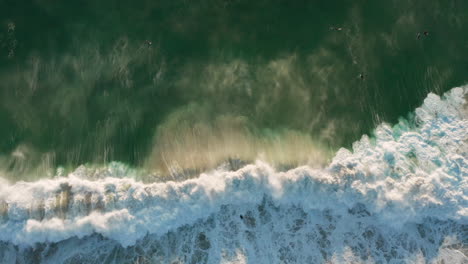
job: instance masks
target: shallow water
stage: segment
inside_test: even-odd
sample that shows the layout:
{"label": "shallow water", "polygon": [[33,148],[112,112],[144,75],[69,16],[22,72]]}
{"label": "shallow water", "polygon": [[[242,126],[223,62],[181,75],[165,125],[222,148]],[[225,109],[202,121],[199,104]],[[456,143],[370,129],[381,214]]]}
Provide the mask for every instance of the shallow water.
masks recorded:
{"label": "shallow water", "polygon": [[[70,171],[83,164],[101,166],[114,161],[151,170],[165,178],[169,175],[189,171],[185,178],[196,177],[199,173],[216,167],[228,159],[238,159],[252,162],[259,157],[276,166],[294,167],[300,165],[325,166],[340,147],[348,147],[383,121],[394,123],[418,106],[429,92],[442,93],[465,83],[468,63],[464,56],[468,51],[466,2],[462,1],[388,1],[384,3],[370,3],[366,1],[282,1],[207,0],[201,1],[145,1],[138,4],[106,1],[83,1],[79,4],[13,1],[5,0],[0,3],[0,151],[2,172],[11,180],[30,180],[53,176],[58,165]],[[417,33],[426,30],[430,34],[417,40]],[[329,27],[343,27],[340,32]]]}
{"label": "shallow water", "polygon": [[468,111],[467,102],[468,4],[464,1],[339,1],[231,0],[117,2],[104,0],[75,2],[3,0],[0,5],[0,263],[468,263],[468,182]]}
{"label": "shallow water", "polygon": [[303,166],[284,172],[278,172],[269,165],[259,161],[235,171],[220,169],[202,174],[196,179],[145,184],[133,179],[135,172],[121,164],[114,164],[96,175],[89,175],[85,167],[80,168],[66,177],[42,180],[31,183],[1,184],[2,220],[0,238],[4,243],[0,249],[0,255],[5,263],[27,263],[34,260],[43,263],[171,263],[289,263],[354,263],[358,262],[379,263],[466,263],[468,211],[466,194],[468,170],[468,128],[466,97],[468,91],[466,87],[453,89],[441,98],[431,93],[410,120],[401,119],[394,127],[384,124],[377,127],[374,139],[364,136],[353,144],[352,151],[340,149],[326,169],[319,169]]}

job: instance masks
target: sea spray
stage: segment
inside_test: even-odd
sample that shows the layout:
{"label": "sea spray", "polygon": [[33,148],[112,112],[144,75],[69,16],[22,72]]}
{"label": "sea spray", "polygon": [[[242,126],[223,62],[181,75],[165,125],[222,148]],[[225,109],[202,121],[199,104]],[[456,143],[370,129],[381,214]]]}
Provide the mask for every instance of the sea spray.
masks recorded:
{"label": "sea spray", "polygon": [[[242,259],[261,263],[281,260],[296,263],[329,261],[336,262],[364,261],[374,262],[395,260],[410,262],[433,262],[442,260],[457,263],[467,262],[466,229],[468,222],[468,200],[466,195],[468,170],[467,152],[468,126],[465,104],[467,87],[453,89],[442,97],[430,94],[409,121],[403,120],[393,127],[383,124],[377,127],[372,138],[365,136],[353,145],[352,151],[341,149],[326,169],[314,169],[304,166],[280,173],[266,163],[258,161],[236,171],[216,170],[200,174],[197,178],[179,182],[165,182],[146,184],[130,178],[105,173],[90,181],[80,168],[66,177],[40,180],[36,182],[0,183],[0,238],[3,242],[0,252],[5,263],[9,263],[11,258],[24,259],[31,245],[55,245],[58,250],[51,253],[49,248],[41,246],[41,258],[44,263],[59,259],[63,261],[79,258],[87,262],[97,263],[105,257],[120,262],[127,258],[165,262],[177,260],[183,263],[243,263]],[[76,243],[85,253],[88,246],[115,250],[114,258],[109,252],[93,253],[87,257],[69,248]],[[22,245],[21,250],[8,245]]]}

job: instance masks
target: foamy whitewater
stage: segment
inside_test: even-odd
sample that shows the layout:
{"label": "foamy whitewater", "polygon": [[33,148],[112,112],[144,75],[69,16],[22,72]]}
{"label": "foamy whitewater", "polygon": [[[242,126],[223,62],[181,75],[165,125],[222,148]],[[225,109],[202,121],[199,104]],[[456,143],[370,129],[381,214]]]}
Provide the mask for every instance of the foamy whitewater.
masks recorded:
{"label": "foamy whitewater", "polygon": [[365,136],[353,145],[352,151],[341,149],[326,169],[312,169],[306,166],[283,172],[276,171],[269,165],[259,161],[236,171],[217,170],[201,174],[198,178],[184,181],[146,184],[134,180],[135,171],[119,163],[113,163],[97,174],[83,166],[67,176],[33,182],[0,183],[0,263],[468,263],[468,110],[465,102],[468,92],[468,87],[453,88],[442,97],[430,94],[409,120],[403,119],[395,126],[380,125],[372,138]]}

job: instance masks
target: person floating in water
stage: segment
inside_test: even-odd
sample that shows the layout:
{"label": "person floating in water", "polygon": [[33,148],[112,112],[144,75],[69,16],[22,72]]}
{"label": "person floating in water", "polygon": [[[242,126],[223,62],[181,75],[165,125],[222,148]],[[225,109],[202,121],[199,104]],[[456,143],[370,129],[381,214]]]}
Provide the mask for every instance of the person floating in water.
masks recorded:
{"label": "person floating in water", "polygon": [[429,37],[429,32],[427,31],[423,31],[422,33],[420,32],[417,33],[417,39],[420,39],[422,35],[427,37],[428,35]]}
{"label": "person floating in water", "polygon": [[360,73],[358,77],[362,80],[366,79],[365,78],[365,75],[362,73]]}
{"label": "person floating in water", "polygon": [[145,40],[145,43],[148,47],[152,46],[152,42],[149,40]]}
{"label": "person floating in water", "polygon": [[332,30],[337,31],[342,31],[342,28],[340,27],[333,27],[333,26],[328,29]]}

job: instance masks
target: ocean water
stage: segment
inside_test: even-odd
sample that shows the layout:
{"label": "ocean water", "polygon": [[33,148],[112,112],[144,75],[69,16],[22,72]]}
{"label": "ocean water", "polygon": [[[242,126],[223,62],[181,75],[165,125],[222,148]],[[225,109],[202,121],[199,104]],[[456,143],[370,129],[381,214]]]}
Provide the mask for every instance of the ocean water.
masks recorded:
{"label": "ocean water", "polygon": [[259,161],[234,171],[219,168],[202,174],[194,179],[145,184],[134,179],[135,170],[114,162],[98,172],[81,167],[68,175],[34,182],[0,183],[1,218],[0,231],[0,259],[2,263],[385,263],[467,263],[468,243],[468,159],[468,129],[467,86],[449,90],[442,98],[434,94],[429,94],[421,107],[417,108],[410,119],[402,119],[394,126],[382,124],[376,128],[374,137],[363,136],[350,150],[340,149],[327,167],[319,169],[303,166],[283,172],[277,171],[267,163]]}
{"label": "ocean water", "polygon": [[62,167],[67,173],[84,164],[100,167],[114,161],[149,170],[160,178],[192,178],[231,159],[250,163],[260,158],[279,168],[290,168],[304,165],[324,167],[340,147],[349,147],[364,134],[370,135],[375,127],[383,122],[395,123],[419,106],[430,92],[440,95],[452,88],[466,83],[468,43],[466,1],[395,0],[377,3],[366,1],[290,1],[204,0],[195,2],[186,0],[125,2],[84,0],[74,3],[62,2],[2,0],[0,8],[0,170],[5,179],[30,181],[55,175],[57,167]]}
{"label": "ocean water", "polygon": [[468,61],[468,1],[457,0],[321,1],[291,0],[154,0],[128,1],[102,0],[55,1],[0,0],[0,263],[468,263],[468,158],[467,79]]}

